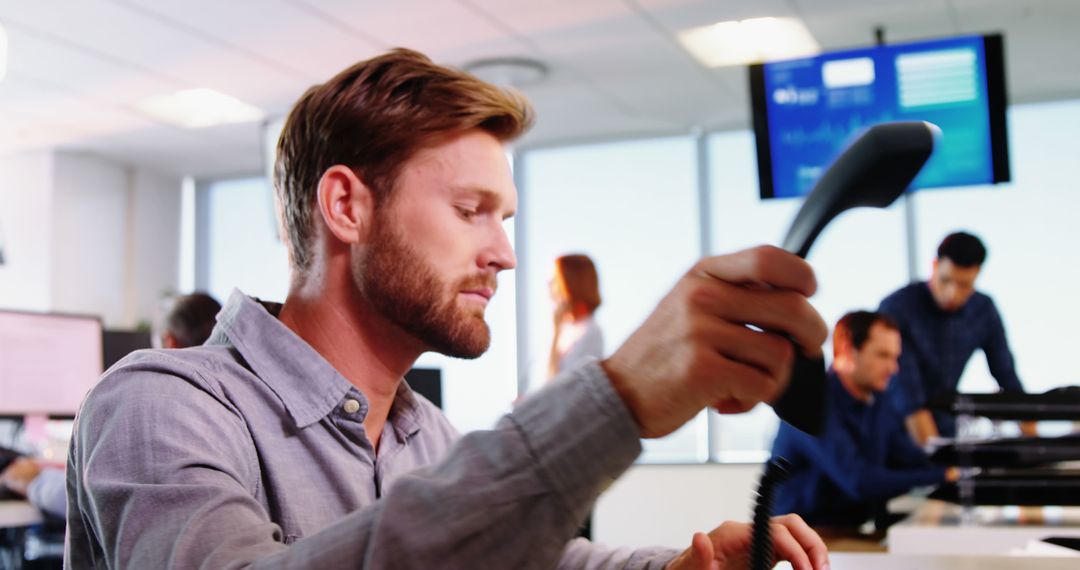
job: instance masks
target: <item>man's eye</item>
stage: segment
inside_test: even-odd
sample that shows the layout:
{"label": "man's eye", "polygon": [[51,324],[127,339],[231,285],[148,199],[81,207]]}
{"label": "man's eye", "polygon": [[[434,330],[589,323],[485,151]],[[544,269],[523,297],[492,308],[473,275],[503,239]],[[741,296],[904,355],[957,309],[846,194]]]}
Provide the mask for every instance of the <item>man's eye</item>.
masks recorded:
{"label": "man's eye", "polygon": [[456,209],[461,217],[466,220],[469,220],[473,218],[477,215],[477,211],[474,209],[462,207],[457,207]]}

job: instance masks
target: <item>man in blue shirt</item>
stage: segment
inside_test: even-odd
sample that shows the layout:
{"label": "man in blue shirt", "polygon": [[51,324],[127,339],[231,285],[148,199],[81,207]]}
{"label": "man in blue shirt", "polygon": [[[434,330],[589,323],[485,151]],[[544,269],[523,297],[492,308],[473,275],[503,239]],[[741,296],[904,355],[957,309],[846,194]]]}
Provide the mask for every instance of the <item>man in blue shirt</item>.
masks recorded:
{"label": "man in blue shirt", "polygon": [[791,478],[777,489],[775,507],[778,512],[795,512],[812,524],[834,527],[857,527],[868,520],[884,515],[887,501],[917,486],[935,484],[956,477],[955,471],[933,466],[905,431],[903,418],[877,396],[886,390],[897,367],[901,349],[901,336],[894,321],[881,313],[859,311],[846,314],[836,325],[833,338],[834,360],[827,384],[829,413],[824,431],[817,439],[781,422],[772,453],[790,460]]}
{"label": "man in blue shirt", "polygon": [[[907,417],[908,430],[920,445],[936,436],[954,437],[956,433],[955,418],[950,413],[927,410],[927,402],[938,394],[955,392],[966,364],[976,349],[982,349],[986,356],[990,372],[1005,392],[1023,392],[1006,338],[1001,318],[991,298],[975,290],[975,283],[986,257],[986,249],[978,238],[968,233],[958,232],[947,236],[940,244],[929,281],[913,283],[895,292],[882,301],[879,310],[896,320],[901,331],[904,347],[896,386],[890,392],[899,411]],[[1022,424],[1023,433],[1034,435],[1034,424]]]}

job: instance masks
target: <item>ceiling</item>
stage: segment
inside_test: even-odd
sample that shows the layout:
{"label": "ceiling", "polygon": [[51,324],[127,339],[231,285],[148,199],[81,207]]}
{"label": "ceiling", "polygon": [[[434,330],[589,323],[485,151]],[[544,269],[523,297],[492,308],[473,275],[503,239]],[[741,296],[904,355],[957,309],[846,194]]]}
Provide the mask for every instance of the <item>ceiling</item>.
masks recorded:
{"label": "ceiling", "polygon": [[41,148],[75,149],[164,173],[202,177],[247,174],[263,170],[262,123],[190,129],[169,126],[141,114],[134,105],[146,97],[207,86],[262,108],[271,117],[280,117],[307,87],[326,79],[348,65],[399,45],[429,53],[438,62],[456,65],[496,56],[530,57],[545,63],[551,72],[541,83],[523,89],[538,109],[538,125],[520,144],[534,146],[709,129],[746,128],[750,119],[744,68],[706,69],[695,61],[674,40],[678,30],[725,20],[765,16],[800,17],[824,49],[865,46],[873,42],[875,26],[883,26],[889,42],[997,30],[1005,34],[1009,95],[1011,103],[1080,98],[1080,0],[625,0],[0,0],[0,20],[7,29],[9,45],[8,75],[0,84],[0,153]]}

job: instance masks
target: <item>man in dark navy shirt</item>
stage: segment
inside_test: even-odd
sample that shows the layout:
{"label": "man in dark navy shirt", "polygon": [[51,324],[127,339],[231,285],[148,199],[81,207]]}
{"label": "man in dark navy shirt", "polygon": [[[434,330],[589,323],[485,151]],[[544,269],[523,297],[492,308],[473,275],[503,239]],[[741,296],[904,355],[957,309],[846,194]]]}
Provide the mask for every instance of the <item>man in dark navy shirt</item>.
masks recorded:
{"label": "man in dark navy shirt", "polygon": [[790,479],[777,490],[775,506],[778,512],[796,512],[811,524],[835,527],[857,527],[868,520],[884,515],[887,501],[917,486],[935,484],[955,477],[954,471],[932,465],[906,432],[902,416],[878,397],[888,386],[901,352],[901,336],[893,320],[880,313],[858,311],[847,314],[837,324],[833,336],[834,362],[829,372],[828,389],[829,413],[824,431],[817,439],[782,422],[773,447],[773,455],[786,457],[792,464]]}
{"label": "man in dark navy shirt", "polygon": [[[932,436],[955,437],[955,418],[947,413],[927,410],[927,402],[936,395],[955,391],[965,367],[975,350],[980,349],[985,353],[990,372],[1002,389],[1008,392],[1022,392],[1023,388],[1017,374],[1001,318],[991,298],[975,290],[975,283],[986,257],[986,249],[978,238],[968,233],[958,232],[947,236],[940,244],[929,281],[913,283],[895,292],[882,301],[879,310],[895,319],[901,331],[904,348],[898,378],[889,394],[900,412],[907,417],[908,430],[918,443],[923,444]],[[1034,425],[1025,423],[1022,428],[1026,434],[1034,434]]]}

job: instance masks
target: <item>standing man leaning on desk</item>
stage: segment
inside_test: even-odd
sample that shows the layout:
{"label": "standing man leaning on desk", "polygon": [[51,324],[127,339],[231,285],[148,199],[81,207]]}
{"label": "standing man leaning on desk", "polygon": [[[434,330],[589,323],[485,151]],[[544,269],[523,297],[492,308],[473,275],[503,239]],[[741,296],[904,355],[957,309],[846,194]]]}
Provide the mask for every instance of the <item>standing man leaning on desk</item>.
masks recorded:
{"label": "standing man leaning on desk", "polygon": [[[991,374],[1005,392],[1023,392],[1001,318],[991,298],[975,290],[975,283],[987,255],[986,248],[978,238],[968,233],[958,232],[946,236],[939,246],[929,281],[913,283],[895,292],[882,301],[879,310],[897,320],[902,334],[904,347],[895,388],[896,404],[907,417],[908,430],[921,446],[934,436],[954,437],[956,433],[955,417],[949,413],[927,410],[926,403],[938,393],[955,392],[966,364],[977,348],[984,351]],[[1025,423],[1020,425],[1025,434],[1035,435],[1034,423]]]}
{"label": "standing man leaning on desk", "polygon": [[842,317],[835,327],[833,338],[834,362],[827,375],[828,413],[824,430],[818,437],[809,436],[782,421],[771,453],[791,461],[790,478],[776,490],[775,506],[781,512],[795,512],[815,526],[824,525],[839,532],[853,531],[872,518],[881,531],[887,522],[886,502],[916,487],[957,479],[958,472],[931,465],[924,452],[915,445],[905,430],[903,418],[880,397],[889,385],[901,353],[901,336],[894,321],[884,314],[857,310]]}
{"label": "standing man leaning on desk", "polygon": [[[819,353],[826,329],[806,298],[816,288],[812,271],[802,260],[772,247],[704,259],[683,277],[644,324],[607,360],[577,368],[518,406],[493,429],[459,437],[439,410],[409,389],[401,377],[425,350],[474,359],[486,350],[491,338],[483,315],[500,273],[516,264],[503,224],[518,204],[503,145],[527,129],[532,112],[525,100],[407,50],[397,50],[352,67],[304,94],[290,114],[279,143],[275,180],[290,252],[291,287],[284,305],[263,303],[234,291],[208,344],[188,351],[147,351],[115,368],[91,391],[80,412],[69,458],[69,565],[73,568],[240,568],[661,568],[709,568],[714,562],[745,567],[750,526],[727,522],[708,535],[698,532],[682,555],[665,549],[614,551],[572,537],[603,485],[628,467],[640,451],[639,438],[669,434],[708,405],[733,413],[775,398],[785,386],[795,352],[785,333],[809,354]],[[773,523],[777,552],[801,570],[828,566],[823,542],[797,517],[781,517]]]}

